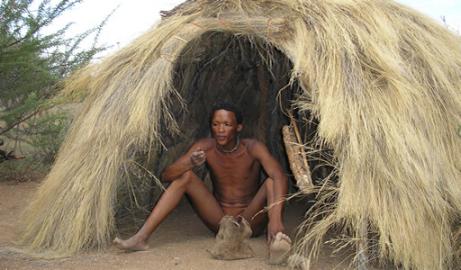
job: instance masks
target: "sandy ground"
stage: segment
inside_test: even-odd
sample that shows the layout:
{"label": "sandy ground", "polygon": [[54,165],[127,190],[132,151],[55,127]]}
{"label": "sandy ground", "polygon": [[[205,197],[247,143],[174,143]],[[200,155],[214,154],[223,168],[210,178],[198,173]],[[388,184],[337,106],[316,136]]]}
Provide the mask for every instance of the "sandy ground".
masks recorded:
{"label": "sandy ground", "polygon": [[[114,270],[123,269],[132,270],[153,269],[198,270],[209,269],[232,270],[243,269],[247,270],[254,269],[289,269],[282,266],[271,266],[266,263],[267,257],[267,249],[264,237],[252,238],[249,243],[257,255],[253,258],[244,260],[228,261],[220,261],[212,259],[207,251],[214,244],[214,236],[206,228],[185,201],[171,214],[149,241],[150,249],[142,252],[128,253],[122,252],[113,247],[101,252],[94,251],[63,259],[47,260],[35,259],[13,252],[11,243],[15,238],[18,218],[26,203],[38,186],[37,182],[0,182],[0,270],[33,269],[61,270],[106,269]],[[318,263],[310,269],[349,269],[349,261],[343,256],[333,256],[331,251],[323,250]],[[302,204],[293,202],[287,207],[286,220],[287,232],[294,236],[296,227],[302,219],[305,208]]]}

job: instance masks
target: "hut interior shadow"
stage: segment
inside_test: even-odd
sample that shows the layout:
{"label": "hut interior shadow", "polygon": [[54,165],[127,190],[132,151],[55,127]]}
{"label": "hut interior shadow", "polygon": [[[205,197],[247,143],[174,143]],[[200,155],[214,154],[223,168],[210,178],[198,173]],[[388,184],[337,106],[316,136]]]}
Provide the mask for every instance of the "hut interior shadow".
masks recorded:
{"label": "hut interior shadow", "polygon": [[291,67],[291,63],[281,52],[260,40],[223,32],[209,32],[189,43],[177,61],[175,73],[174,86],[178,91],[183,99],[184,107],[180,106],[181,101],[177,100],[178,104],[173,104],[174,114],[179,126],[180,134],[173,136],[162,136],[167,150],[161,153],[160,163],[157,167],[158,172],[177,158],[189,147],[192,142],[199,138],[210,136],[209,127],[209,114],[214,103],[221,101],[229,101],[241,108],[244,116],[244,127],[241,137],[253,137],[265,143],[273,154],[286,165],[281,134],[281,127],[289,122],[281,108],[289,108],[293,96],[297,89],[297,85],[289,85]]}

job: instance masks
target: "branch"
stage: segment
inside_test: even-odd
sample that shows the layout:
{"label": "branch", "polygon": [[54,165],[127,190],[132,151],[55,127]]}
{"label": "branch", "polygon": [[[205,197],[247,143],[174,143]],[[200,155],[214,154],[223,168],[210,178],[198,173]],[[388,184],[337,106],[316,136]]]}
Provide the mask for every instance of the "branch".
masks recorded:
{"label": "branch", "polygon": [[43,109],[38,109],[36,110],[30,114],[22,118],[21,118],[15,122],[11,125],[6,127],[4,130],[0,131],[0,135],[2,135],[4,134],[15,127],[23,122],[27,121],[28,120],[39,113],[43,111]]}

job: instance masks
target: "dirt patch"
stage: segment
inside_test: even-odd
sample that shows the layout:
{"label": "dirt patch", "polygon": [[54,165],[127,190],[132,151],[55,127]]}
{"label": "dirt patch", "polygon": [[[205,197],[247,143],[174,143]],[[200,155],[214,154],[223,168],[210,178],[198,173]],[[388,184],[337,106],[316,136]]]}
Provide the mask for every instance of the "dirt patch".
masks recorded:
{"label": "dirt patch", "polygon": [[[134,270],[154,269],[159,270],[165,269],[190,270],[216,269],[225,270],[250,269],[254,270],[261,269],[288,269],[281,266],[272,266],[267,264],[267,248],[264,236],[250,239],[249,242],[256,255],[250,259],[231,261],[221,261],[212,259],[208,251],[214,244],[214,236],[202,223],[185,200],[180,205],[167,219],[150,239],[149,243],[150,249],[146,251],[133,253],[124,253],[113,247],[107,250],[90,252],[64,259],[48,260],[36,259],[14,252],[12,242],[15,238],[18,219],[22,211],[38,186],[38,182],[0,182],[0,270],[24,270],[29,269],[58,270],[95,270],[104,269],[119,270],[123,269]],[[344,256],[334,257],[331,252],[325,251],[321,256],[319,263],[311,269],[347,269],[349,261]],[[286,219],[287,230],[293,238],[295,229],[301,220],[304,212],[303,205],[299,203],[290,203],[287,208]]]}

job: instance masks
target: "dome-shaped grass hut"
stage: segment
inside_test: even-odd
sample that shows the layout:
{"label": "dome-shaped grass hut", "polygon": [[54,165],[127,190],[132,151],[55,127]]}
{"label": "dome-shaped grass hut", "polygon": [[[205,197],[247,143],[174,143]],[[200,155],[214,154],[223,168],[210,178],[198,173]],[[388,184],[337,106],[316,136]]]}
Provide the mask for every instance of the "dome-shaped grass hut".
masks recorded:
{"label": "dome-shaped grass hut", "polygon": [[159,24],[126,47],[99,63],[81,70],[68,80],[63,93],[67,95],[84,95],[84,107],[74,122],[60,151],[55,164],[26,212],[22,242],[35,251],[67,256],[85,249],[107,247],[116,229],[116,214],[125,197],[120,195],[132,185],[139,186],[141,182],[125,181],[146,167],[154,177],[195,139],[208,134],[207,116],[211,104],[222,99],[231,100],[245,109],[247,133],[267,143],[272,152],[285,159],[281,130],[290,120],[299,126],[302,140],[309,152],[326,149],[335,181],[319,180],[318,201],[304,232],[299,235],[296,253],[302,257],[314,256],[319,245],[332,227],[343,229],[350,237],[348,241],[360,241],[369,233],[373,242],[361,246],[373,247],[377,256],[405,269],[449,269],[455,267],[459,242],[455,236],[460,227],[461,199],[461,45],[459,37],[430,19],[402,5],[386,0],[196,0],[187,2],[167,13]]}

